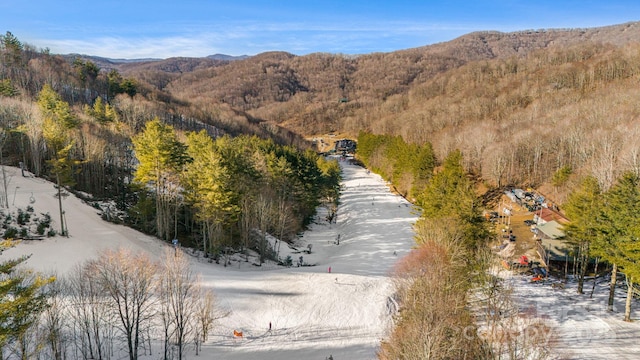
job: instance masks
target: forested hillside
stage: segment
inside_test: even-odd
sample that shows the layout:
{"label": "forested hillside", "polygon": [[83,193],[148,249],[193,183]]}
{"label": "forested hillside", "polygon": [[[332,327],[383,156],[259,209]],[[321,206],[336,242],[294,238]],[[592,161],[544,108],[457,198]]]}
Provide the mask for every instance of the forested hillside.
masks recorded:
{"label": "forested hillside", "polygon": [[[196,118],[198,109],[150,86],[142,80],[122,76],[117,69],[102,69],[90,60],[78,58],[69,59],[43,51],[37,52],[8,32],[0,40],[0,165],[21,166],[23,176],[43,177],[56,183],[57,197],[62,199],[70,190],[99,208],[106,220],[122,222],[165,240],[176,239],[186,245],[198,248],[218,259],[228,248],[243,252],[250,248],[259,252],[261,261],[275,257],[274,252],[264,248],[266,233],[277,234],[282,241],[291,241],[310,222],[318,206],[325,205],[332,211],[337,204],[340,176],[338,162],[326,160],[304,146],[296,147],[295,135],[285,140],[277,130],[266,133],[255,127],[245,129],[226,125],[218,119],[232,123],[234,119],[208,113]],[[1,173],[0,208],[9,207],[10,179]],[[55,220],[58,234],[66,235],[63,204],[61,200],[59,216]],[[177,64],[187,70],[195,67]],[[203,60],[208,65],[217,61]]]}
{"label": "forested hillside", "polygon": [[[111,154],[122,150],[101,148],[92,142],[114,143],[111,138],[121,136],[128,137],[141,130],[145,122],[156,117],[180,130],[206,130],[214,136],[225,134],[252,134],[304,148],[309,145],[303,139],[317,134],[336,133],[355,138],[362,131],[380,135],[399,136],[405,143],[421,147],[429,143],[437,159],[442,159],[453,149],[461,150],[467,170],[479,176],[490,185],[520,184],[547,187],[561,198],[568,188],[575,185],[574,175],[550,187],[552,177],[560,170],[574,174],[593,173],[605,190],[623,170],[640,171],[640,150],[636,143],[638,108],[636,100],[640,27],[637,22],[595,29],[542,30],[509,33],[487,32],[473,33],[448,42],[395,52],[350,56],[320,53],[301,56],[280,52],[264,53],[244,59],[177,58],[129,62],[114,62],[88,57],[54,55],[22,43],[12,35],[3,37],[2,87],[4,119],[9,123],[34,112],[31,103],[45,84],[49,84],[77,113],[103,121],[108,110],[130,129],[131,133],[105,131],[104,126],[86,125],[83,158],[94,156],[118,158],[128,167],[131,160]],[[98,196],[108,183],[92,187],[93,181],[86,182],[87,189]],[[40,166],[23,157],[23,161],[38,175]],[[95,173],[98,179],[102,170],[92,169],[88,159],[81,166]],[[14,164],[20,160],[13,154],[6,154]],[[93,114],[84,107],[95,108]]]}
{"label": "forested hillside", "polygon": [[[361,131],[402,137],[405,142],[421,146],[427,142],[431,143],[438,159],[442,159],[454,148],[462,150],[466,168],[493,185],[515,184],[548,185],[556,170],[569,168],[573,174],[594,173],[604,187],[609,187],[619,171],[639,169],[638,148],[635,143],[638,109],[636,103],[639,59],[640,23],[628,24],[592,29],[536,30],[511,33],[483,32],[469,34],[449,42],[389,53],[380,53],[352,56],[319,53],[301,56],[278,52],[264,53],[242,61],[220,62],[204,68],[193,66],[193,72],[169,70],[185,59],[171,59],[149,63],[128,63],[120,69],[123,73],[147,84],[157,91],[189,104],[200,113],[210,111],[231,122],[257,124],[263,129],[285,128],[304,136],[335,132],[355,138]],[[562,185],[552,191],[563,194]],[[200,66],[201,60],[191,59]]]}
{"label": "forested hillside", "polygon": [[[130,168],[133,158],[112,145],[142,130],[145,122],[156,117],[179,130],[206,130],[211,136],[249,134],[302,148],[310,147],[304,138],[331,132],[354,138],[362,132],[399,137],[402,142],[415,147],[430,146],[437,163],[454,149],[462,151],[465,168],[491,186],[518,185],[542,186],[561,199],[583,174],[593,174],[605,190],[623,170],[640,171],[640,149],[636,142],[639,110],[636,99],[639,65],[640,24],[630,23],[594,29],[536,30],[511,33],[483,32],[469,34],[448,42],[401,51],[350,56],[320,53],[301,56],[280,52],[264,53],[244,59],[184,58],[126,62],[71,55],[61,56],[23,44],[8,31],[2,42],[1,87],[4,128],[27,122],[24,136],[36,136],[39,128],[28,121],[35,118],[34,101],[46,83],[82,118],[83,139],[76,144],[83,160],[79,166],[97,180],[75,179],[81,189],[101,197],[107,190],[121,195],[124,176],[117,169]],[[14,140],[7,145],[29,146],[32,159],[4,149],[8,164],[24,163],[39,176],[44,145]],[[568,175],[561,181],[550,181],[559,171]],[[105,169],[98,159],[105,159],[115,169]],[[115,118],[127,127],[112,127]]]}
{"label": "forested hillside", "polygon": [[[16,165],[20,162],[38,176],[44,172],[51,153],[40,126],[42,106],[35,103],[46,84],[76,118],[77,137],[72,139],[77,171],[69,183],[98,197],[113,196],[122,204],[130,194],[127,187],[135,159],[132,152],[121,145],[144,129],[146,121],[156,118],[180,132],[205,130],[211,136],[250,134],[301,149],[311,146],[304,138],[331,132],[354,138],[368,134],[392,137],[395,147],[362,159],[392,179],[401,193],[415,198],[433,170],[453,149],[460,149],[465,169],[490,186],[523,185],[541,187],[560,201],[584,174],[593,174],[603,189],[609,188],[623,171],[640,172],[640,147],[635,140],[640,131],[637,81],[640,64],[640,24],[632,23],[593,29],[535,30],[511,33],[483,32],[469,34],[448,42],[401,51],[353,56],[319,53],[301,56],[280,52],[264,53],[244,59],[184,58],[124,62],[80,56],[58,56],[22,43],[9,32],[2,38],[2,61],[0,65],[0,109],[4,129],[9,129],[3,148],[4,162]],[[409,164],[421,155],[429,159],[425,169],[394,169],[392,164]],[[411,172],[420,179],[408,179]]]}

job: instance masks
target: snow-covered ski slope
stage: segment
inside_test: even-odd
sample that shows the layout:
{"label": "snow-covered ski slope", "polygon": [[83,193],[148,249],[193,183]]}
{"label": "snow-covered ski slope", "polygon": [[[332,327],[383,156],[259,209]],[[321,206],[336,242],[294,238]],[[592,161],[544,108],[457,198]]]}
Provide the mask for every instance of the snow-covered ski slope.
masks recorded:
{"label": "snow-covered ski slope", "polygon": [[[314,359],[323,360],[331,355],[334,360],[375,359],[378,346],[390,324],[396,306],[390,298],[394,289],[389,274],[392,266],[414,246],[412,226],[418,216],[404,199],[391,193],[382,179],[360,167],[341,162],[344,178],[342,195],[336,223],[328,224],[320,208],[318,219],[302,237],[294,250],[281,246],[280,257],[292,256],[295,265],[301,255],[309,266],[284,268],[268,263],[258,267],[249,262],[235,261],[226,267],[193,256],[193,270],[201,274],[204,285],[215,291],[218,305],[230,314],[218,322],[198,357],[189,347],[187,359],[262,360]],[[607,283],[600,280],[593,298],[588,298],[592,282],[586,283],[587,295],[576,295],[575,284],[569,283],[564,289],[552,288],[550,284],[531,284],[528,277],[514,276],[507,281],[513,286],[521,312],[545,319],[554,330],[550,341],[553,359],[640,359],[638,304],[634,299],[633,323],[623,322],[624,290],[618,289],[614,313],[606,310]],[[93,257],[103,248],[127,247],[159,259],[167,244],[131,229],[101,220],[97,210],[70,196],[63,200],[70,236],[25,242],[0,254],[0,261],[31,253],[28,265],[36,270],[61,274],[71,271],[76,264]],[[58,230],[58,206],[53,185],[41,179],[20,176],[18,168],[5,167],[9,174],[8,199],[12,211],[32,205],[36,214],[49,212]],[[232,330],[243,331],[243,339],[234,338]],[[312,254],[302,252],[312,243]],[[334,244],[340,234],[340,245]]]}
{"label": "snow-covered ski slope", "polygon": [[[330,355],[335,359],[374,359],[380,342],[395,310],[395,305],[390,298],[394,289],[388,274],[393,266],[414,244],[412,226],[417,217],[410,204],[400,196],[391,193],[382,178],[358,166],[342,162],[344,180],[342,194],[336,222],[329,224],[320,208],[318,219],[302,237],[293,249],[282,245],[280,251],[282,259],[290,254],[294,261],[294,267],[285,268],[270,264],[255,266],[252,262],[234,261],[228,266],[208,262],[207,259],[193,257],[193,270],[201,274],[204,286],[214,289],[218,305],[229,314],[217,323],[199,358],[236,359],[324,359]],[[149,253],[154,258],[159,258],[165,245],[154,238],[125,227],[108,223],[100,219],[97,210],[70,196],[62,200],[70,236],[23,242],[17,247],[5,251],[2,260],[32,253],[27,265],[38,271],[62,274],[73,270],[75,265],[98,254],[100,249],[122,247]],[[9,201],[12,208],[32,206],[37,214],[49,212],[54,221],[54,228],[59,229],[58,205],[53,185],[41,179],[20,176],[19,169],[6,167],[12,175],[9,185]],[[233,336],[233,330],[243,331],[242,339]],[[296,266],[300,255],[308,266]],[[311,254],[303,252],[312,243]]]}

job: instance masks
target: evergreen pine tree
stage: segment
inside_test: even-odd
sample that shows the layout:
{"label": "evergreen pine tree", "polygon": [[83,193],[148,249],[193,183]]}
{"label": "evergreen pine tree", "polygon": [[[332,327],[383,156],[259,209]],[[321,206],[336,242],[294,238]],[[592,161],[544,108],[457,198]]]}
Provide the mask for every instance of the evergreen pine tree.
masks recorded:
{"label": "evergreen pine tree", "polygon": [[563,230],[566,235],[567,240],[577,248],[578,256],[579,260],[578,293],[583,293],[584,278],[591,254],[601,257],[598,241],[600,237],[602,229],[602,206],[601,191],[597,179],[591,176],[584,179],[578,189],[570,194],[565,205],[565,212],[571,221],[569,224],[565,225]]}
{"label": "evergreen pine tree", "polygon": [[62,100],[60,96],[48,85],[45,85],[39,94],[38,99],[38,105],[44,118],[42,128],[42,133],[46,143],[51,153],[52,158],[48,162],[51,167],[51,173],[55,175],[60,214],[60,233],[63,235],[68,235],[68,230],[65,226],[64,213],[62,206],[62,186],[73,185],[72,174],[72,169],[76,161],[71,158],[71,151],[74,145],[73,139],[70,132],[78,125],[78,121],[71,111],[69,104]]}
{"label": "evergreen pine tree", "polygon": [[[605,228],[602,249],[604,259],[618,267],[626,276],[628,287],[627,299],[625,311],[625,321],[630,321],[631,298],[633,293],[633,285],[640,278],[640,178],[634,172],[627,172],[621,176],[618,182],[606,193],[604,212],[604,220],[608,226]],[[615,277],[612,273],[612,282],[610,290],[609,305],[611,310],[613,305],[613,294],[615,290]]]}
{"label": "evergreen pine tree", "polygon": [[171,206],[178,206],[176,202],[179,190],[179,175],[184,164],[188,161],[185,145],[179,141],[173,127],[162,123],[156,118],[146,123],[145,128],[141,133],[132,138],[136,158],[140,161],[134,175],[134,182],[150,186],[154,189],[156,204],[156,236],[168,240],[172,234],[172,218],[175,213]]}
{"label": "evergreen pine tree", "polygon": [[55,280],[54,278],[44,278],[38,275],[34,275],[27,271],[21,271],[17,269],[17,266],[27,260],[27,256],[16,259],[5,261],[0,264],[0,355],[2,352],[2,348],[12,341],[18,340],[25,335],[31,326],[38,321],[39,314],[47,308],[47,295],[41,290],[45,285]]}
{"label": "evergreen pine tree", "polygon": [[462,154],[458,149],[448,155],[444,162],[442,170],[433,176],[418,199],[418,204],[422,209],[422,217],[428,219],[454,219],[462,228],[465,235],[465,240],[470,248],[476,248],[480,241],[487,239],[488,231],[481,215],[479,198],[476,194],[471,181],[467,176],[462,165]]}

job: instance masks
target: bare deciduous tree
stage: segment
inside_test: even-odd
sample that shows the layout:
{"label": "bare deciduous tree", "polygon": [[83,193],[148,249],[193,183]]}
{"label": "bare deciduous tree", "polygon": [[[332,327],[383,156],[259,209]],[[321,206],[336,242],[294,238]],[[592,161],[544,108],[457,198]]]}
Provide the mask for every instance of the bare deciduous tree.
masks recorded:
{"label": "bare deciduous tree", "polygon": [[[184,253],[179,249],[170,249],[165,252],[162,264],[159,292],[162,300],[163,318],[169,327],[165,327],[165,334],[173,334],[173,338],[178,350],[178,360],[183,359],[184,348],[189,335],[193,330],[193,326],[195,322],[197,297],[200,295],[197,286],[197,278],[190,268],[190,264]],[[165,359],[167,354],[167,347],[165,343]]]}
{"label": "bare deciduous tree", "polygon": [[442,359],[485,358],[480,340],[475,336],[477,328],[468,309],[469,270],[466,258],[468,254],[463,245],[461,232],[451,222],[438,226],[436,221],[422,220],[417,225],[417,241],[419,246],[400,262],[395,269],[398,301],[402,310],[399,314],[393,331],[388,339],[383,342],[378,355],[380,359]]}
{"label": "bare deciduous tree", "polygon": [[241,241],[240,242],[242,249],[245,253],[245,261],[249,262],[249,256],[248,249],[250,246],[251,231],[255,226],[255,222],[256,220],[252,213],[252,208],[254,201],[251,195],[247,194],[242,198],[241,203],[241,209],[239,223]]}
{"label": "bare deciduous tree", "polygon": [[271,199],[267,196],[263,194],[259,194],[254,205],[253,209],[259,232],[260,230],[260,238],[258,246],[260,254],[260,263],[264,262],[268,255],[267,253],[268,249],[266,237],[271,223],[272,223],[274,216],[274,206]]}
{"label": "bare deciduous tree", "polygon": [[489,156],[484,159],[488,163],[482,168],[486,173],[485,178],[492,180],[499,188],[504,184],[505,174],[507,171],[507,166],[508,162],[507,155],[505,154],[503,149],[499,148],[500,149],[493,149]]}
{"label": "bare deciduous tree", "polygon": [[47,346],[52,359],[58,360],[62,360],[65,352],[66,340],[64,333],[64,329],[66,325],[66,318],[64,312],[65,307],[62,290],[63,290],[63,284],[57,281],[48,285],[48,303],[49,305],[43,314],[42,324]]}
{"label": "bare deciduous tree", "polygon": [[197,355],[200,349],[201,344],[207,340],[210,332],[213,328],[215,321],[228,316],[228,313],[217,309],[215,305],[215,297],[212,291],[203,289],[200,283],[197,288],[198,292],[195,305],[195,319],[193,337]]}
{"label": "bare deciduous tree", "polygon": [[618,176],[617,161],[620,150],[620,140],[618,134],[614,133],[606,133],[593,142],[594,149],[593,153],[592,168],[591,172],[598,181],[602,189],[605,190],[609,189],[613,184]]}
{"label": "bare deciduous tree", "polygon": [[115,312],[119,323],[118,328],[125,337],[130,360],[137,360],[142,328],[145,324],[154,314],[154,299],[156,266],[147,256],[140,254],[132,254],[129,250],[120,249],[116,251],[110,250],[106,251],[96,260],[89,263],[90,268],[95,272],[98,283],[102,289],[111,299],[110,304],[111,311]]}
{"label": "bare deciduous tree", "polygon": [[102,292],[97,280],[97,275],[90,266],[91,262],[83,265],[78,265],[75,269],[66,279],[65,286],[68,297],[69,305],[67,309],[71,325],[74,330],[73,340],[77,349],[81,351],[83,357],[101,360],[105,358],[109,351],[108,346],[112,316],[108,308],[108,300]]}

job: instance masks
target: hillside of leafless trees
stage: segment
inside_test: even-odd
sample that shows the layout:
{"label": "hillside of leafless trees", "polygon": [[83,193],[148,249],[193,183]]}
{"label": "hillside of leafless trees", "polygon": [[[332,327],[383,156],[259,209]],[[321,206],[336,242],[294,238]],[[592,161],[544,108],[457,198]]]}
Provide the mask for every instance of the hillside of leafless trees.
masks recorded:
{"label": "hillside of leafless trees", "polygon": [[[272,139],[278,144],[309,148],[308,137],[330,133],[355,139],[362,133],[400,137],[412,149],[432,149],[435,167],[455,148],[461,151],[465,169],[490,188],[511,185],[536,187],[560,203],[584,175],[593,175],[605,191],[624,171],[640,172],[640,145],[635,141],[640,130],[638,98],[640,23],[625,24],[593,29],[535,30],[510,33],[476,32],[448,42],[399,51],[352,56],[321,53],[298,56],[282,52],[271,52],[236,60],[208,58],[172,58],[164,60],[120,62],[71,55],[61,56],[22,43],[9,32],[2,37],[0,75],[1,163],[17,166],[21,163],[37,176],[50,176],[46,161],[52,157],[42,133],[42,114],[35,102],[45,85],[60,96],[60,103],[68,103],[70,114],[76,117],[72,153],[75,162],[72,186],[97,198],[112,198],[120,207],[138,201],[129,187],[135,162],[130,139],[144,128],[146,122],[156,118],[180,132],[205,130],[211,136],[250,134]],[[399,173],[394,180],[406,183],[406,188],[396,184],[400,192],[407,195],[415,184]]]}
{"label": "hillside of leafless trees", "polygon": [[[640,45],[640,23],[586,29],[526,30],[512,33],[476,32],[447,42],[394,52],[359,55],[317,53],[301,56],[280,52],[271,52],[236,60],[213,58],[176,58],[148,61],[118,62],[79,56],[59,56],[25,45],[19,56],[4,49],[1,76],[20,95],[0,98],[7,113],[3,121],[29,114],[29,104],[45,84],[49,84],[76,110],[91,106],[99,96],[115,108],[120,119],[134,132],[139,131],[147,120],[157,117],[178,129],[205,129],[214,135],[247,133],[275,139],[277,143],[306,147],[310,146],[304,139],[314,135],[332,133],[354,138],[362,131],[376,134],[399,135],[408,143],[420,146],[428,142],[432,145],[437,159],[442,159],[453,149],[462,150],[466,168],[493,187],[511,184],[542,186],[561,197],[581,174],[592,173],[606,189],[621,171],[640,171],[640,149],[634,140],[638,131],[637,89]],[[129,134],[114,135],[111,131],[88,126],[85,130],[112,145]],[[560,170],[574,174],[566,181],[551,185],[552,176]],[[108,154],[94,146],[89,153]],[[122,91],[112,91],[114,82]]]}
{"label": "hillside of leafless trees", "polygon": [[[256,127],[274,134],[284,128],[304,137],[317,134],[338,133],[355,138],[360,131],[401,136],[409,143],[431,143],[439,160],[456,147],[463,152],[467,169],[493,185],[520,184],[539,186],[549,182],[555,172],[570,167],[572,174],[593,173],[606,189],[622,170],[640,170],[640,149],[634,140],[638,131],[638,107],[636,103],[639,61],[640,23],[627,24],[593,29],[533,30],[512,33],[484,32],[472,33],[449,42],[395,52],[354,56],[321,53],[299,56],[281,52],[264,53],[244,60],[232,61],[195,60],[190,72],[181,58],[148,63],[129,63],[120,68],[123,74],[134,77],[156,91],[188,104],[191,112],[218,116],[238,126]],[[548,191],[562,193],[563,189],[557,186]]]}

